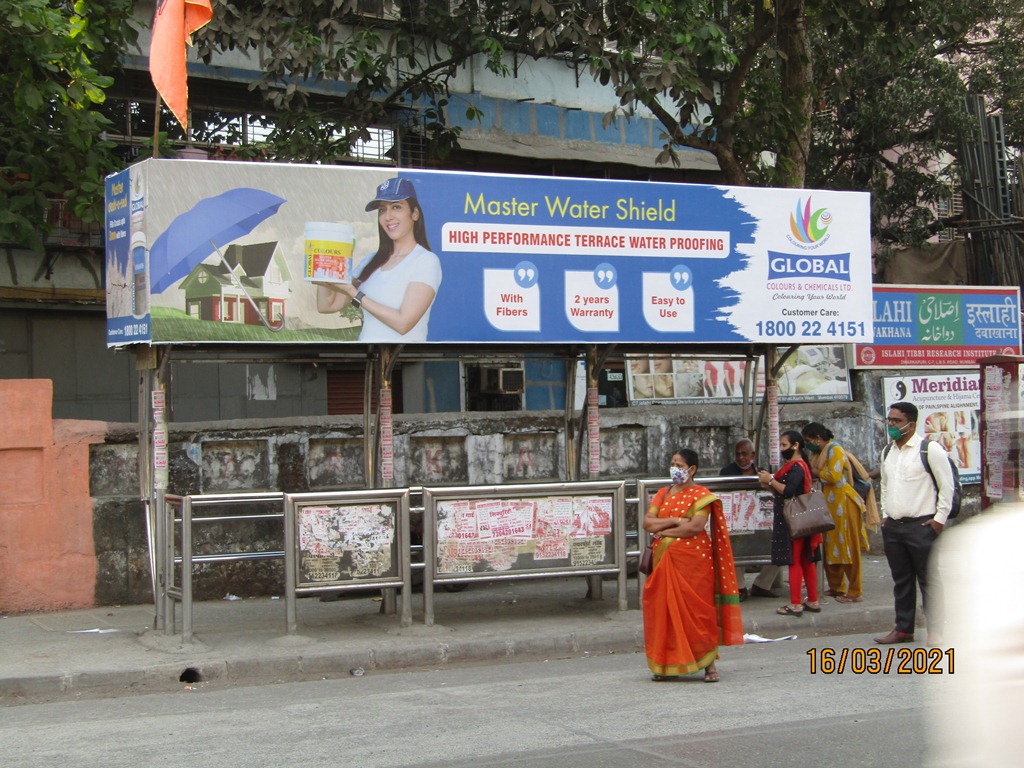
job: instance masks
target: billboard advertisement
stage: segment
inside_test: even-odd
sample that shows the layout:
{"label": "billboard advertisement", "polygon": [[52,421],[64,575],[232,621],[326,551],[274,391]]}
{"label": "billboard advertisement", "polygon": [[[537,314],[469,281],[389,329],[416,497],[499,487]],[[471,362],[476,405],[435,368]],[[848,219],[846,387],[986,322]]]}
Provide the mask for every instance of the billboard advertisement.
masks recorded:
{"label": "billboard advertisement", "polygon": [[975,367],[979,358],[995,355],[1019,355],[1021,350],[1020,293],[1017,287],[995,287],[888,285],[875,285],[873,319],[875,338],[872,344],[858,344],[855,351],[855,368],[898,368]]}
{"label": "billboard advertisement", "polygon": [[106,179],[107,344],[286,343],[576,343],[580,342],[841,344],[872,341],[869,195],[862,193],[753,188],[352,167],[148,159]]}

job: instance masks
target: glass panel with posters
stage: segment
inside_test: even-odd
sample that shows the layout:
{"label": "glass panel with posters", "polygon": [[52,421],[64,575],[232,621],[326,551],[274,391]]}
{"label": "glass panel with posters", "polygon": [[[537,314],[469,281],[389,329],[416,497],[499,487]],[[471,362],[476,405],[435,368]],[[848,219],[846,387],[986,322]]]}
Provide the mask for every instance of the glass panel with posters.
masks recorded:
{"label": "glass panel with posters", "polygon": [[[626,356],[630,406],[651,403],[737,403],[743,400],[745,370],[748,363],[747,359],[738,357],[709,359],[683,355],[650,354]],[[845,345],[799,346],[783,359],[777,378],[781,402],[851,400],[851,395]],[[765,389],[763,357],[755,361],[755,395],[762,397]]]}

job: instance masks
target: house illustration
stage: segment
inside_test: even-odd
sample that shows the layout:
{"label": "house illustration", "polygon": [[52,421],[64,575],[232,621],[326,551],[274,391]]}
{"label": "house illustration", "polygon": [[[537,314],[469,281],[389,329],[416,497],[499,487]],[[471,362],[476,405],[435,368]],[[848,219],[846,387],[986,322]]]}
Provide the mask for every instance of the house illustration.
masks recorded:
{"label": "house illustration", "polygon": [[285,301],[291,276],[279,245],[276,241],[246,245],[230,245],[223,253],[223,259],[217,264],[200,263],[182,282],[181,289],[185,292],[186,312],[191,318],[219,322],[258,325],[262,323],[261,314],[269,325],[279,328],[283,326],[285,318]]}

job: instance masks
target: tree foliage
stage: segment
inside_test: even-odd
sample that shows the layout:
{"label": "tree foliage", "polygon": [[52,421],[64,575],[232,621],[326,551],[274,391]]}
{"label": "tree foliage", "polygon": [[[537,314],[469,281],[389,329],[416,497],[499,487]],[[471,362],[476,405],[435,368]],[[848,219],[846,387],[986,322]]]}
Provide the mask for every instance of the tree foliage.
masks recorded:
{"label": "tree foliage", "polygon": [[[375,0],[229,0],[214,2],[215,19],[196,36],[199,52],[208,62],[223,51],[251,53],[262,72],[250,113],[266,115],[272,131],[260,157],[310,162],[341,162],[372,125],[404,126],[422,138],[432,159],[443,159],[460,139],[447,117],[456,108],[478,117],[474,107],[459,106],[452,83],[472,65],[508,77],[524,59],[556,61],[607,88],[606,124],[643,114],[659,120],[663,147],[657,159],[671,164],[682,147],[712,152],[727,183],[871,190],[879,235],[896,243],[920,240],[933,225],[927,204],[948,194],[951,174],[933,161],[956,152],[968,130],[961,103],[968,89],[987,95],[993,108],[1005,110],[1008,141],[1018,148],[1024,141],[1024,87],[1018,73],[1024,50],[1024,11],[1016,0],[817,0],[376,0],[386,19],[368,18]],[[24,242],[47,197],[66,195],[85,216],[94,211],[112,149],[101,139],[104,122],[97,110],[129,31],[127,0],[90,3],[87,21],[82,5],[52,0],[0,0],[0,24],[10,40],[0,81],[11,108],[2,116],[4,239]],[[211,112],[209,126],[196,122],[193,137],[213,136],[220,116]],[[332,97],[319,96],[313,84],[327,85]]]}
{"label": "tree foliage", "polygon": [[[661,162],[675,162],[680,147],[714,153],[727,183],[871,190],[879,235],[894,242],[917,242],[934,226],[928,204],[949,195],[950,173],[934,161],[955,151],[969,127],[961,105],[967,87],[992,95],[992,105],[1014,111],[1009,134],[1020,143],[1024,117],[1019,117],[1023,88],[1016,74],[1022,51],[1022,13],[1016,0],[968,0],[952,5],[939,0],[589,0],[577,3],[548,0],[471,0],[406,3],[402,22],[356,27],[358,0],[271,0],[219,4],[216,21],[203,33],[203,54],[236,47],[258,50],[266,72],[258,88],[281,117],[272,141],[301,160],[342,156],[362,126],[393,122],[396,112],[417,104],[427,118],[416,125],[440,157],[459,140],[443,117],[452,106],[449,81],[474,57],[480,57],[491,71],[508,75],[510,62],[524,57],[556,60],[585,73],[609,89],[608,123],[642,113],[655,116],[662,128]],[[352,82],[343,99],[318,104],[295,83],[318,80]]]}
{"label": "tree foliage", "polygon": [[113,144],[102,137],[110,123],[95,107],[104,101],[106,89],[112,84],[116,63],[133,34],[127,23],[133,4],[128,0],[108,0],[104,2],[61,2],[57,0],[0,0],[0,31],[5,42],[0,58],[0,98],[5,106],[0,112],[0,241],[41,250],[49,200],[63,197],[72,211],[84,221],[99,221],[102,213],[103,179],[117,165]]}
{"label": "tree foliage", "polygon": [[[1020,3],[1000,0],[963,0],[958,4],[901,1],[882,3],[864,1],[823,9],[816,30],[816,73],[821,111],[814,125],[815,140],[808,184],[829,188],[870,190],[876,238],[884,245],[920,243],[944,225],[934,217],[937,205],[949,201],[959,182],[956,160],[964,144],[976,140],[977,132],[964,106],[969,90],[986,95],[994,109],[1013,110],[1012,95],[1021,85],[1002,68],[1008,48],[1023,53]],[[992,33],[997,30],[1007,33],[1013,28],[1012,45]]]}

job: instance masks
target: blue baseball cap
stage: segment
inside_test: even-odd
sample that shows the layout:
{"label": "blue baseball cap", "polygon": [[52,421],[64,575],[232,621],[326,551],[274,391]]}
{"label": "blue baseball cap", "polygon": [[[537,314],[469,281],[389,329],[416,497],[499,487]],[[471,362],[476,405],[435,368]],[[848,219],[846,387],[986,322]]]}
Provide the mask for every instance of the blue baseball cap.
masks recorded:
{"label": "blue baseball cap", "polygon": [[370,211],[378,208],[381,202],[392,202],[409,199],[415,200],[417,196],[412,182],[404,178],[394,177],[380,184],[377,189],[375,198],[366,205],[365,210]]}

